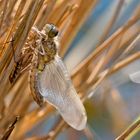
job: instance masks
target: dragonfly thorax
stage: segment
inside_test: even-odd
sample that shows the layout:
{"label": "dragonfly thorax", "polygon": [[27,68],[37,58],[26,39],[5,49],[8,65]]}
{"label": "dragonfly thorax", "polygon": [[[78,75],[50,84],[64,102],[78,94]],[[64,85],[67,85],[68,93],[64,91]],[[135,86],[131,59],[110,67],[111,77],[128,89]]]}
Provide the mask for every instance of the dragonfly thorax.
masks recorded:
{"label": "dragonfly thorax", "polygon": [[53,61],[57,53],[57,44],[54,39],[51,38],[50,40],[49,38],[46,40],[42,40],[42,44],[41,42],[44,52],[43,56],[42,54],[38,54],[38,66],[37,67],[39,71],[43,71],[45,67],[45,65],[49,64],[52,60]]}
{"label": "dragonfly thorax", "polygon": [[42,43],[44,48],[45,53],[45,57],[46,55],[51,62],[52,58],[53,60],[57,52],[57,46],[56,42],[52,39],[47,39],[47,41],[45,41]]}

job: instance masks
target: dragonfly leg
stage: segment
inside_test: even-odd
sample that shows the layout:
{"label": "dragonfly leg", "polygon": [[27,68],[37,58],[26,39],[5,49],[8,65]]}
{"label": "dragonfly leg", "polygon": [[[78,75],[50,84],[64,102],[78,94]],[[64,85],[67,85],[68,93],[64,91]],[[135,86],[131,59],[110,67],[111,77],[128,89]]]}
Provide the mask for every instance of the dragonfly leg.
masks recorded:
{"label": "dragonfly leg", "polygon": [[20,75],[24,73],[25,71],[29,70],[29,69],[31,66],[31,64],[28,64],[27,66],[23,68],[20,72]]}
{"label": "dragonfly leg", "polygon": [[27,47],[22,48],[22,51],[27,51],[31,48],[29,46]]}
{"label": "dragonfly leg", "polygon": [[45,34],[42,32],[37,29],[39,28],[33,27],[32,26],[32,31],[36,33],[39,37],[40,38],[45,37],[46,38],[47,37],[46,34]]}
{"label": "dragonfly leg", "polygon": [[21,55],[17,62],[15,62],[15,65],[12,71],[9,76],[9,79],[11,83],[15,83],[17,80],[21,75],[22,74],[28,69],[30,64],[31,64],[32,57],[32,53],[23,53],[25,54],[21,54]]}
{"label": "dragonfly leg", "polygon": [[36,42],[38,47],[38,50],[37,50],[40,55],[46,55],[44,48],[40,39],[39,38]]}

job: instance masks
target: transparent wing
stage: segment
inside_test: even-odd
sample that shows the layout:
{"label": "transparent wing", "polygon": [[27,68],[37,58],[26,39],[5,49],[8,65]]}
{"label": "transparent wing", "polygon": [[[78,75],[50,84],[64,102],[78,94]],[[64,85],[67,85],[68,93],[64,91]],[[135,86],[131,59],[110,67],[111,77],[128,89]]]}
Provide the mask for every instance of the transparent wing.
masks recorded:
{"label": "transparent wing", "polygon": [[84,107],[71,82],[68,71],[67,70],[60,57],[58,56],[56,56],[54,61],[47,65],[46,65],[45,69],[42,73],[38,74],[38,88],[40,93],[45,99],[47,101],[53,105],[60,113],[63,118],[69,125],[78,130],[82,130],[85,127],[87,119]]}
{"label": "transparent wing", "polygon": [[129,75],[130,79],[134,82],[136,83],[140,83],[140,71],[139,71],[137,72],[136,72],[132,74]]}

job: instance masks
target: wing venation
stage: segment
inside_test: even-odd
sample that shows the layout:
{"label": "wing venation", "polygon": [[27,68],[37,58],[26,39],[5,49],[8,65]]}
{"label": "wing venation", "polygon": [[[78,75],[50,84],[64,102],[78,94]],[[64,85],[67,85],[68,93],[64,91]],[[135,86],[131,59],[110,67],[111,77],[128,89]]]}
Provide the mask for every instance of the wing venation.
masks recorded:
{"label": "wing venation", "polygon": [[87,120],[85,110],[83,105],[78,95],[77,94],[75,89],[72,83],[68,72],[65,65],[64,64],[59,56],[56,56],[54,62],[53,60],[50,64],[46,65],[45,69],[42,73],[38,74],[38,83],[37,83],[40,94],[44,97],[46,101],[47,101],[55,107],[60,113],[63,118],[69,125],[78,130],[84,129]]}

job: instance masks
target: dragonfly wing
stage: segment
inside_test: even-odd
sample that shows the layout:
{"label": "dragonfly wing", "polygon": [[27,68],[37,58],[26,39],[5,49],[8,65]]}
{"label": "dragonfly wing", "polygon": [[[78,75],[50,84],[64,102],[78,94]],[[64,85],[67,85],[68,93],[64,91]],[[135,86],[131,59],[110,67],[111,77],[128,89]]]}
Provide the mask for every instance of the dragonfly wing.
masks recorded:
{"label": "dragonfly wing", "polygon": [[40,93],[44,98],[47,101],[53,105],[60,113],[63,118],[69,125],[78,130],[81,130],[85,128],[86,123],[87,119],[84,107],[78,95],[77,94],[75,89],[72,83],[68,72],[64,64],[59,56],[56,56],[54,61],[47,65],[46,65],[45,69],[42,73],[38,74],[38,88]]}
{"label": "dragonfly wing", "polygon": [[140,83],[140,71],[139,71],[137,72],[136,72],[132,74],[130,74],[130,78],[133,82],[138,83]]}

